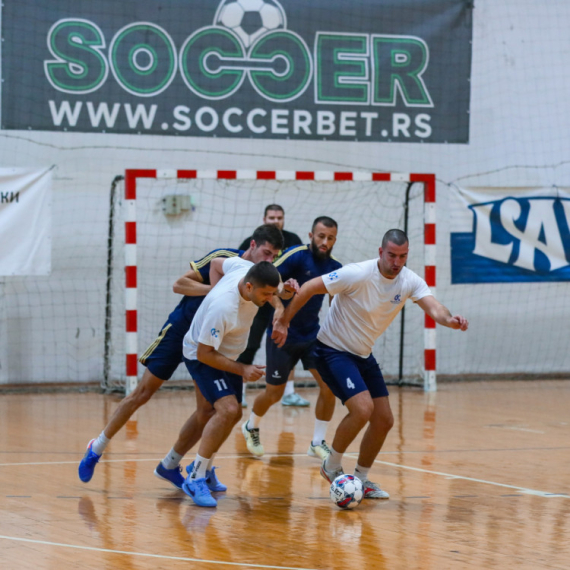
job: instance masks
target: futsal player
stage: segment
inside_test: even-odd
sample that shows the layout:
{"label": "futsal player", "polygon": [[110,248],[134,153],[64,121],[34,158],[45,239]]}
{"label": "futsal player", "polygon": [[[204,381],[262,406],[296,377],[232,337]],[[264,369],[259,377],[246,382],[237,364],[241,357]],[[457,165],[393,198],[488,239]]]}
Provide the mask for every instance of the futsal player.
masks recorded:
{"label": "futsal player", "polygon": [[[261,345],[262,338],[272,318],[272,311],[271,307],[266,305],[259,310],[254,320],[248,340],[247,347],[243,354],[239,357],[238,361],[246,364],[250,364],[254,361],[255,356]],[[284,250],[294,246],[303,244],[302,240],[297,234],[284,230],[285,214],[283,207],[277,204],[271,204],[266,206],[263,219],[263,224],[274,224],[282,231],[284,240]],[[306,407],[310,405],[309,401],[303,398],[295,392],[293,380],[288,380],[286,386],[282,400],[282,405],[287,406]],[[242,403],[242,407],[247,407],[247,403],[245,399],[245,390],[246,386],[244,383],[244,391]],[[251,238],[246,238],[239,248],[243,248],[249,242]]]}
{"label": "futsal player", "polygon": [[301,308],[315,295],[329,294],[334,295],[331,307],[318,332],[316,354],[318,371],[324,381],[348,409],[348,413],[338,426],[327,457],[321,465],[321,474],[329,483],[343,473],[341,462],[345,451],[367,423],[367,428],[363,436],[354,475],[363,482],[365,498],[387,499],[390,495],[368,479],[369,472],[394,422],[388,399],[388,392],[380,369],[372,353],[374,343],[383,333],[399,312],[409,297],[439,324],[457,330],[466,331],[469,323],[462,315],[452,315],[449,310],[435,299],[424,280],[405,266],[409,250],[407,234],[398,229],[391,229],[384,235],[377,259],[351,264],[305,283],[276,323],[280,327],[273,330],[273,337],[280,346],[286,341],[281,332]]}
{"label": "futsal player", "polygon": [[[235,362],[246,346],[251,325],[259,307],[274,299],[280,284],[280,274],[270,262],[261,262],[255,265],[245,260],[234,257],[224,260],[222,267],[224,276],[206,297],[195,316],[183,342],[184,361],[198,389],[213,408],[213,413],[204,427],[197,456],[188,469],[189,474],[181,487],[199,507],[215,507],[218,503],[211,493],[208,477],[214,470],[213,463],[214,456],[242,415],[241,403],[243,382],[256,381],[264,374],[264,366]],[[286,338],[286,329],[282,333]]]}
{"label": "futsal player", "polygon": [[[321,378],[316,368],[314,351],[319,327],[319,314],[324,297],[323,293],[313,296],[299,311],[291,321],[288,331],[287,342],[279,349],[271,339],[272,325],[268,326],[266,345],[266,389],[255,399],[249,419],[241,427],[249,451],[256,456],[262,456],[265,452],[260,440],[260,427],[261,420],[271,406],[282,398],[289,375],[300,359],[305,370],[309,370],[318,383],[319,391],[315,412],[316,416],[313,437],[308,449],[308,455],[324,460],[329,452],[326,442],[326,430],[334,412],[335,396]],[[336,221],[324,215],[314,220],[309,236],[310,244],[289,248],[274,262],[283,280],[294,278],[301,285],[309,280],[336,270],[343,266],[331,255],[337,236],[338,226]]]}
{"label": "futsal player", "polygon": [[[96,465],[109,442],[139,408],[148,402],[165,381],[169,380],[183,359],[182,348],[184,336],[188,330],[197,310],[212,287],[210,283],[210,267],[213,260],[240,256],[251,263],[263,261],[273,261],[283,247],[283,237],[278,227],[272,224],[265,224],[255,230],[245,252],[231,248],[215,249],[202,258],[190,263],[191,269],[176,281],[173,288],[174,292],[184,295],[178,305],[169,316],[158,337],[140,357],[140,362],[147,367],[141,380],[133,392],[122,400],[99,436],[89,442],[86,453],[78,468],[79,478],[84,482],[89,482],[93,476]],[[197,410],[182,428],[179,441],[181,446],[174,451],[181,457],[199,440],[201,432],[212,412],[196,389]],[[180,488],[184,479],[180,472],[179,464],[163,460],[156,468],[155,475]]]}

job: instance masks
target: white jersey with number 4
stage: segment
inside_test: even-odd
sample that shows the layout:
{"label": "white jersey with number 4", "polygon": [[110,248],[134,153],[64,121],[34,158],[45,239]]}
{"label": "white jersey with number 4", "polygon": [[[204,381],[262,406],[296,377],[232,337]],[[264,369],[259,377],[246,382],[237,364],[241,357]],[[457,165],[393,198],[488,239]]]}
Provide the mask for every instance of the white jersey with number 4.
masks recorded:
{"label": "white jersey with number 4", "polygon": [[183,341],[183,354],[187,359],[196,360],[198,343],[211,346],[221,354],[232,360],[236,360],[246,347],[250,329],[259,307],[252,302],[243,299],[238,288],[239,282],[254,264],[239,257],[232,257],[224,260],[223,265],[224,276],[206,296],[196,313],[189,330],[186,334]]}
{"label": "white jersey with number 4", "polygon": [[348,352],[367,359],[371,353],[375,341],[386,329],[403,307],[406,300],[410,297],[414,302],[431,294],[426,282],[414,272],[404,267],[394,279],[387,279],[380,272],[377,259],[347,265],[337,271],[321,276],[329,294],[334,295],[331,307],[322,324],[317,337],[323,343],[338,350]]}

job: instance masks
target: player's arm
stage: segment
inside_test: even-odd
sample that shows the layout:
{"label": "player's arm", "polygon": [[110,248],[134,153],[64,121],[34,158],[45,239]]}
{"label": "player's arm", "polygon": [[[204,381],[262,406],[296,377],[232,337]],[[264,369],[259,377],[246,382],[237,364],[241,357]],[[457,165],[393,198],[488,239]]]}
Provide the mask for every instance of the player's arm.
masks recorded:
{"label": "player's arm", "polygon": [[273,331],[272,338],[276,343],[278,347],[282,347],[286,339],[286,335],[283,334],[283,329],[287,329],[291,321],[295,315],[308,301],[313,295],[324,294],[328,292],[321,276],[319,276],[306,282],[300,289],[298,293],[289,304],[281,317],[276,320]]}
{"label": "player's arm", "polygon": [[246,365],[232,360],[221,354],[212,346],[198,342],[197,353],[197,359],[210,367],[236,374],[243,377],[245,382],[255,381],[262,377],[264,373],[265,366],[251,365]]}
{"label": "player's arm", "polygon": [[294,294],[298,292],[300,288],[297,280],[291,278],[284,282],[280,282],[278,293],[279,298],[286,300],[288,300],[292,298]]}
{"label": "player's arm", "polygon": [[201,274],[193,269],[192,269],[177,279],[173,286],[173,291],[175,293],[187,296],[206,296],[211,289],[211,286],[204,283]]}
{"label": "player's arm", "polygon": [[464,331],[468,330],[468,322],[466,318],[460,315],[452,315],[450,311],[434,297],[431,294],[418,300],[417,303],[429,316],[439,324],[454,329]]}
{"label": "player's arm", "polygon": [[215,286],[221,279],[224,275],[223,264],[226,258],[218,257],[211,260],[210,265],[210,270],[209,275],[210,279],[211,287]]}

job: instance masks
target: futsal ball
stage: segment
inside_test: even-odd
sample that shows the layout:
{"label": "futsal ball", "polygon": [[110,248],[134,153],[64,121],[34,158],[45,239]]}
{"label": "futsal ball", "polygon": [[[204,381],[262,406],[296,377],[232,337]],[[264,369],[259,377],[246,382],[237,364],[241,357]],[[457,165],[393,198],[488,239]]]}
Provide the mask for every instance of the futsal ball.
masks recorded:
{"label": "futsal ball", "polygon": [[362,483],[358,478],[352,475],[343,474],[336,478],[332,483],[330,489],[330,496],[332,501],[341,509],[353,509],[361,502],[364,493]]}
{"label": "futsal ball", "polygon": [[277,0],[225,0],[219,7],[214,20],[214,25],[226,27],[235,32],[244,44],[245,48],[249,48],[255,41],[265,33],[286,27],[286,16],[284,10]]}

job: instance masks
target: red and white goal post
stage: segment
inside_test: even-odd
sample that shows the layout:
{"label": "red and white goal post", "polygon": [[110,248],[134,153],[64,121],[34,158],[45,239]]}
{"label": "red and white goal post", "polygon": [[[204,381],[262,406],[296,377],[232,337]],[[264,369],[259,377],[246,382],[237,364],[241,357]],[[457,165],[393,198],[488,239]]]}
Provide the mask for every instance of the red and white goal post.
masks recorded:
{"label": "red and white goal post", "polygon": [[[419,216],[423,237],[423,266],[425,280],[434,293],[436,285],[436,198],[435,175],[376,172],[292,171],[214,170],[178,170],[132,169],[125,171],[124,192],[125,321],[126,393],[130,393],[137,385],[138,377],[139,318],[138,291],[139,283],[137,261],[137,250],[140,234],[137,225],[137,198],[141,182],[164,181],[169,184],[194,181],[202,187],[209,184],[224,184],[223,200],[243,193],[243,188],[251,189],[259,180],[277,185],[269,188],[263,198],[268,204],[283,199],[282,189],[295,188],[295,194],[289,191],[291,205],[304,199],[314,190],[303,191],[302,184],[308,181],[321,192],[314,202],[323,205],[323,198],[327,198],[326,203],[344,206],[342,197],[328,200],[328,196],[336,188],[330,184],[406,183],[423,183],[423,209]],[[436,391],[436,330],[434,321],[425,314],[424,322],[422,372],[424,391]],[[203,205],[220,202],[220,197],[214,192],[211,198],[202,198]],[[289,205],[286,209],[287,229],[291,228],[293,206]],[[249,231],[261,220],[262,215],[256,206],[253,219],[257,221],[250,224]],[[376,252],[382,235],[375,235],[371,238]],[[243,180],[245,184],[232,193],[232,182],[237,184]],[[344,224],[339,224],[339,244],[343,239]],[[218,243],[211,247],[229,247],[230,243]],[[364,197],[363,208],[368,210],[370,205]],[[245,227],[242,231],[243,237],[251,235]],[[190,259],[187,252],[183,252],[184,260]],[[150,343],[151,338],[144,338],[141,342]],[[310,209],[308,205],[302,204],[303,211]],[[354,199],[349,203],[352,207],[359,199]],[[328,215],[326,206],[320,215]],[[242,195],[239,204],[248,199]],[[361,261],[374,255],[350,261]],[[252,192],[249,196],[253,202],[255,197]],[[421,274],[421,267],[415,267],[416,271]],[[345,195],[351,190],[347,185]],[[416,241],[422,240],[419,233]],[[352,217],[365,215],[356,213]],[[145,312],[145,305],[139,308]],[[368,240],[359,238],[359,242]],[[203,255],[205,250],[195,257]]]}

